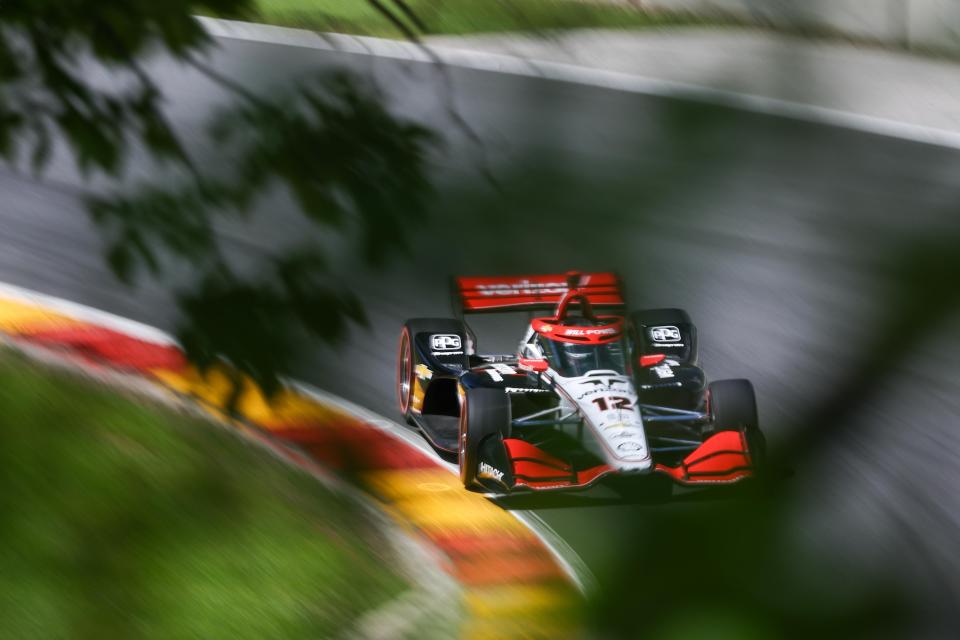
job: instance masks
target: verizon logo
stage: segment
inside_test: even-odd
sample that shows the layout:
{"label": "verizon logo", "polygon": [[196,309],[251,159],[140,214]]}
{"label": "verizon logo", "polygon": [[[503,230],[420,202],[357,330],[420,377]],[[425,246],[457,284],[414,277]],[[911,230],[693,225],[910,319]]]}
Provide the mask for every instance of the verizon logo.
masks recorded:
{"label": "verizon logo", "polygon": [[516,296],[546,294],[564,294],[567,290],[567,286],[564,282],[533,283],[525,279],[518,282],[510,283],[484,284],[478,284],[477,289],[483,296]]}

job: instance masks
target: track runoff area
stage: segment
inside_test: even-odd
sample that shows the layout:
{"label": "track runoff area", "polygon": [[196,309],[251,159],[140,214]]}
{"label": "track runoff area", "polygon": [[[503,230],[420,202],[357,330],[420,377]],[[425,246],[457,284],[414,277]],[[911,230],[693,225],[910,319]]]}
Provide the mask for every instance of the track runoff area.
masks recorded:
{"label": "track runoff area", "polygon": [[231,373],[224,367],[202,375],[187,362],[173,340],[162,331],[99,311],[18,288],[0,285],[0,333],[9,344],[52,351],[80,368],[123,373],[182,399],[187,399],[207,415],[272,445],[291,463],[309,469],[331,470],[350,480],[440,557],[441,565],[460,586],[464,619],[461,638],[560,638],[577,636],[584,581],[549,538],[549,532],[539,532],[521,517],[500,509],[480,494],[464,491],[455,472],[409,436],[409,431],[332,396],[292,382],[269,401],[247,380],[234,417],[221,410],[232,392]]}

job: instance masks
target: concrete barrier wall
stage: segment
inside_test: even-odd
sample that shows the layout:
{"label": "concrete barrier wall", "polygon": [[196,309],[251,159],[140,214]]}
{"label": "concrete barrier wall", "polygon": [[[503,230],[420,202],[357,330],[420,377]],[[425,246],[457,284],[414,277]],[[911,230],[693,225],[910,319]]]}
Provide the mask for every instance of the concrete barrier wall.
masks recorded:
{"label": "concrete barrier wall", "polygon": [[859,38],[912,47],[948,50],[960,53],[960,0],[631,0],[631,4],[649,9],[684,10],[704,15],[723,13],[736,16],[761,24],[770,24],[785,28],[823,28]]}

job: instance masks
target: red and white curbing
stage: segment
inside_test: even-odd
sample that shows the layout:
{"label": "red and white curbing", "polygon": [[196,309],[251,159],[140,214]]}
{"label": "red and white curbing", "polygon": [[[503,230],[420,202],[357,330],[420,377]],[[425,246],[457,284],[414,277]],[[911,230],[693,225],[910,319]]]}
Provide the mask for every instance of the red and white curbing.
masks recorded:
{"label": "red and white curbing", "polygon": [[[396,628],[401,621],[416,621],[415,611],[426,606],[432,612],[440,602],[445,613],[461,608],[467,615],[459,633],[463,637],[565,637],[579,634],[578,610],[591,577],[574,552],[534,514],[504,511],[482,496],[462,490],[454,467],[439,460],[422,439],[400,425],[332,395],[294,380],[269,403],[251,384],[238,403],[241,419],[225,416],[220,409],[231,390],[223,370],[201,375],[185,361],[171,336],[155,328],[88,307],[10,285],[0,285],[0,333],[31,351],[53,350],[71,362],[99,374],[124,376],[129,380],[163,390],[234,427],[288,461],[323,479],[330,469],[347,472],[353,485],[383,508],[442,560],[446,573],[460,589],[460,607],[448,604],[444,597],[450,589],[415,594],[363,622],[366,636],[378,636],[376,629]],[[444,585],[434,574],[429,581]]]}

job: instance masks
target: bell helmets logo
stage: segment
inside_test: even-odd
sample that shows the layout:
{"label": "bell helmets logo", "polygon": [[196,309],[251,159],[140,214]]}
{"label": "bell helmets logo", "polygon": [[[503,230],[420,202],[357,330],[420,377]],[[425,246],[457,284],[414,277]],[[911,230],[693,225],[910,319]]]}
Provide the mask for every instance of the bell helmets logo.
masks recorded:
{"label": "bell helmets logo", "polygon": [[580,336],[603,335],[610,335],[618,333],[616,329],[612,327],[607,327],[603,328],[593,329],[569,328],[564,330],[563,333],[564,336]]}
{"label": "bell helmets logo", "polygon": [[431,336],[431,343],[433,351],[451,351],[460,350],[462,347],[462,342],[460,336],[453,334],[436,334]]}
{"label": "bell helmets logo", "polygon": [[679,342],[682,338],[680,330],[675,326],[657,326],[649,328],[649,334],[652,340],[657,343],[672,342]]}

